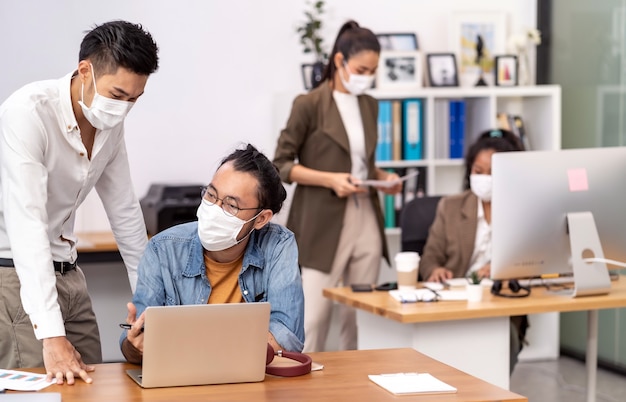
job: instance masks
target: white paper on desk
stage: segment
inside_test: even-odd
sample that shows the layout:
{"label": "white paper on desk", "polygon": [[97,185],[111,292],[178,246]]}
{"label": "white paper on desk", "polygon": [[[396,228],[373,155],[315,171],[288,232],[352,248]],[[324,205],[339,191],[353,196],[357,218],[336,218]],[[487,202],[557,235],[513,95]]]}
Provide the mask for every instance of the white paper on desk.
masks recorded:
{"label": "white paper on desk", "polygon": [[394,394],[416,394],[439,393],[456,393],[457,389],[427,373],[396,373],[392,374],[368,375],[369,379],[386,390]]}
{"label": "white paper on desk", "polygon": [[57,381],[53,378],[52,382],[47,382],[45,374],[37,374],[29,372],[0,369],[0,388],[19,391],[37,391],[55,383]]}
{"label": "white paper on desk", "polygon": [[[410,303],[422,301],[428,302],[429,301],[435,301],[435,293],[429,289],[423,288],[410,290],[393,290],[389,291],[389,295],[393,297],[396,300],[402,303]],[[465,290],[443,290],[435,292],[440,296],[438,300],[445,301],[458,301],[467,300],[467,294]]]}
{"label": "white paper on desk", "polygon": [[391,181],[383,180],[364,180],[359,183],[358,186],[370,186],[388,188],[392,187],[397,184],[407,180],[410,178],[418,175],[419,171],[416,170],[403,176],[396,180]]}

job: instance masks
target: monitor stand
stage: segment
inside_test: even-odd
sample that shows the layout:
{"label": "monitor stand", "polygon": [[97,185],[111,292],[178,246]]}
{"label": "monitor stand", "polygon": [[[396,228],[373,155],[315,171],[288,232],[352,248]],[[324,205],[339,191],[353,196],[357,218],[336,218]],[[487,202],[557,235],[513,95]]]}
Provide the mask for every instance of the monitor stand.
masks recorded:
{"label": "monitor stand", "polygon": [[604,259],[603,251],[592,212],[576,212],[567,214],[567,221],[571,248],[574,284],[574,289],[570,296],[574,297],[609,294],[611,283],[608,269],[604,262],[586,262],[582,259],[589,257]]}

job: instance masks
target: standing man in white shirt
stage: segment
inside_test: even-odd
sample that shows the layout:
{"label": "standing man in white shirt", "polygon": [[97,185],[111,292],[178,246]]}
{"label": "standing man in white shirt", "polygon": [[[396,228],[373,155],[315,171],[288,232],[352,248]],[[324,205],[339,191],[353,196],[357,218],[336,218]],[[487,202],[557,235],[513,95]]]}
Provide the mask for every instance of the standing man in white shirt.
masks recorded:
{"label": "standing man in white shirt", "polygon": [[0,368],[45,366],[49,377],[72,384],[77,376],[88,382],[92,381],[88,373],[102,360],[99,333],[83,273],[76,265],[77,255],[74,222],[77,209],[94,186],[102,201],[128,272],[131,289],[135,289],[137,264],[147,242],[146,230],[140,206],[132,186],[124,138],[124,118],[144,91],[148,77],[158,69],[158,48],[151,35],[139,25],[123,21],[113,21],[97,26],[86,34],[81,44],[77,70],[60,79],[31,83],[14,92],[0,107]]}

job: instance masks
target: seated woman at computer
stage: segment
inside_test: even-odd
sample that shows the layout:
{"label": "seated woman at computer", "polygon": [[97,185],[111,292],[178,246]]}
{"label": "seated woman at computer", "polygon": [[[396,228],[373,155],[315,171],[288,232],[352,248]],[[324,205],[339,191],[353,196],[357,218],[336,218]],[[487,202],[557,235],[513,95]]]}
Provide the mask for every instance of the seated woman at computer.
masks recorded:
{"label": "seated woman at computer", "polygon": [[275,350],[302,351],[304,339],[304,298],[298,264],[297,245],[293,234],[282,226],[269,222],[273,215],[279,212],[287,195],[277,170],[269,160],[252,145],[248,145],[243,149],[237,149],[223,160],[209,185],[203,189],[202,202],[197,213],[199,221],[175,226],[156,235],[150,240],[138,267],[138,281],[132,303],[128,303],[127,323],[133,326],[123,333],[120,341],[122,352],[129,362],[140,363],[142,357],[144,309],[149,306],[215,303],[268,302],[271,306],[268,341]]}
{"label": "seated woman at computer", "polygon": [[[469,149],[465,158],[466,169],[464,183],[465,191],[460,194],[444,197],[439,202],[435,218],[430,230],[420,263],[419,271],[426,281],[444,282],[448,279],[467,276],[476,270],[481,278],[488,278],[490,274],[491,246],[491,156],[496,152],[520,151],[522,147],[517,137],[508,130],[491,130],[483,133]],[[521,317],[511,317],[511,341],[510,370],[512,371],[517,361],[517,355],[521,349],[527,325],[526,316]]]}

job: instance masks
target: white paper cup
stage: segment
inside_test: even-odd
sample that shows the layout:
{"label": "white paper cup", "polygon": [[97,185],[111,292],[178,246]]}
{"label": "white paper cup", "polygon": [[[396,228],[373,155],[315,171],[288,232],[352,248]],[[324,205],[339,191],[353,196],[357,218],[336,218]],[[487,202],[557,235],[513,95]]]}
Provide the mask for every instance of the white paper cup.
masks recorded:
{"label": "white paper cup", "polygon": [[467,297],[468,302],[478,302],[482,301],[483,295],[483,286],[480,284],[470,284],[468,283],[466,287]]}
{"label": "white paper cup", "polygon": [[418,269],[420,258],[418,252],[401,252],[396,254],[394,260],[398,277],[397,281],[399,290],[411,290],[416,288],[418,275]]}

